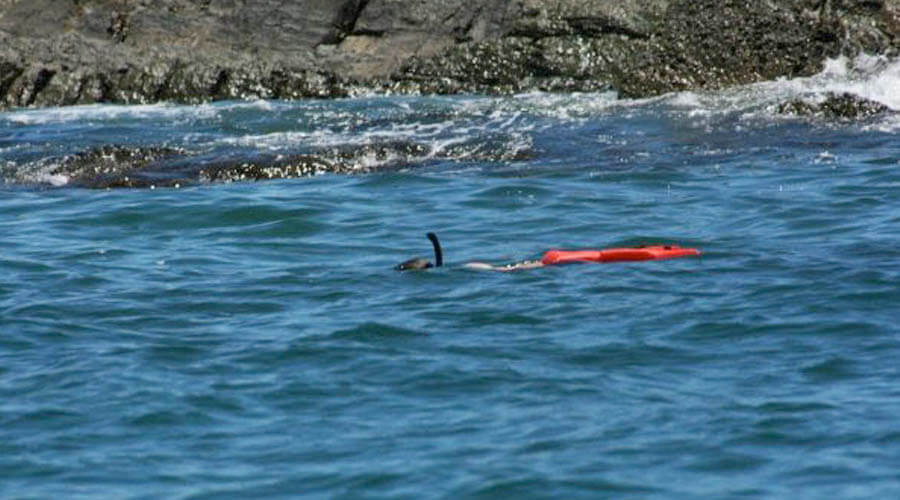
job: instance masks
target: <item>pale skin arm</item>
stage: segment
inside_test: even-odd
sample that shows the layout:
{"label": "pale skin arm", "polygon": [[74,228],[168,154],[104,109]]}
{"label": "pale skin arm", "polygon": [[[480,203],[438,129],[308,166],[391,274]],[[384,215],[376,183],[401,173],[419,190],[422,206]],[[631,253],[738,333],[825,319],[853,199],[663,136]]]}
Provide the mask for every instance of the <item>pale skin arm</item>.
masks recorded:
{"label": "pale skin arm", "polygon": [[545,265],[539,260],[527,260],[519,262],[498,266],[480,262],[471,262],[464,265],[465,269],[503,272],[508,272],[542,267]]}

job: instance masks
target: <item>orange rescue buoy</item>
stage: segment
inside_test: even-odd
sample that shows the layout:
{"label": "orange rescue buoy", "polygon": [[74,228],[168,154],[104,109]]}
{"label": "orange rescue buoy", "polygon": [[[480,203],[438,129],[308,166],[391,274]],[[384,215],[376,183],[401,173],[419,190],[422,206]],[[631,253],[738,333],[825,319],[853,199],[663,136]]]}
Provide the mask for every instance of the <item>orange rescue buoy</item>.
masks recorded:
{"label": "orange rescue buoy", "polygon": [[685,248],[675,245],[658,246],[650,246],[615,248],[596,250],[561,250],[555,249],[547,251],[540,260],[543,265],[551,265],[584,262],[618,262],[660,260],[695,256],[699,256],[701,252],[694,248]]}

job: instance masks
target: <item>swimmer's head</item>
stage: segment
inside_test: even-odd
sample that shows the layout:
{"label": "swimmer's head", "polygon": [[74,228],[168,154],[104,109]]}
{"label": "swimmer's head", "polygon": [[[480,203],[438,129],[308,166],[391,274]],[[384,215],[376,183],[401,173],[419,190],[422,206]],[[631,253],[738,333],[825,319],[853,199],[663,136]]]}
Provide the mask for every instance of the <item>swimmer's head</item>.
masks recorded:
{"label": "swimmer's head", "polygon": [[441,246],[435,233],[430,232],[426,235],[432,243],[435,255],[435,264],[433,264],[426,259],[422,258],[413,258],[395,266],[394,269],[399,271],[416,270],[422,270],[434,267],[440,267],[443,263]]}
{"label": "swimmer's head", "polygon": [[399,271],[416,270],[421,270],[434,267],[432,263],[426,259],[422,258],[413,258],[397,265],[394,269]]}

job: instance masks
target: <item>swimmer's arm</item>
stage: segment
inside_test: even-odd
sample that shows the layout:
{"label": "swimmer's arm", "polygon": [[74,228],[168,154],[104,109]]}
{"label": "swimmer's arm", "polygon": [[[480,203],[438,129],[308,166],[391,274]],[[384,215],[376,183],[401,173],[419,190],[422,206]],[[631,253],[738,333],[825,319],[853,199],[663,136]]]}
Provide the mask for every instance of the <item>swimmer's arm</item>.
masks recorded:
{"label": "swimmer's arm", "polygon": [[543,263],[539,260],[530,260],[528,261],[523,261],[500,266],[497,266],[481,262],[472,262],[465,264],[465,268],[473,270],[477,270],[503,272],[508,272],[543,267]]}

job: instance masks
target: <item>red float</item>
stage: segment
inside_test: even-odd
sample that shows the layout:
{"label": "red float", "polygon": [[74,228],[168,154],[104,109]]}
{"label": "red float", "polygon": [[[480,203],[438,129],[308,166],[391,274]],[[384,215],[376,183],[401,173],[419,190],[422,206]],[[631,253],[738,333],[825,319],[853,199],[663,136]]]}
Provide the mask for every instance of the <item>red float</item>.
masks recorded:
{"label": "red float", "polygon": [[561,250],[555,249],[547,251],[540,260],[543,265],[551,265],[584,262],[596,262],[600,263],[611,262],[620,262],[658,260],[698,256],[702,253],[694,248],[685,248],[675,245],[650,246],[615,248],[596,250]]}

